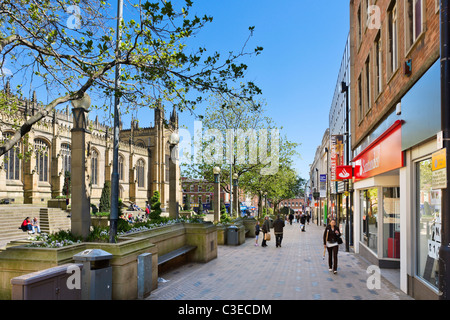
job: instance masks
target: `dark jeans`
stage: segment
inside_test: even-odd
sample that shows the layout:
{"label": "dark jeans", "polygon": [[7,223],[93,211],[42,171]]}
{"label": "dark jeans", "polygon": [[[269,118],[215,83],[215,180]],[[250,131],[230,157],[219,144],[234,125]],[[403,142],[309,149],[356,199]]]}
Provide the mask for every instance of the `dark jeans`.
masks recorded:
{"label": "dark jeans", "polygon": [[337,271],[338,259],[338,252],[339,246],[337,245],[332,247],[327,247],[328,253],[328,257],[329,269],[333,269],[333,271]]}
{"label": "dark jeans", "polygon": [[283,234],[275,234],[276,242],[276,247],[281,246],[281,243],[283,238]]}

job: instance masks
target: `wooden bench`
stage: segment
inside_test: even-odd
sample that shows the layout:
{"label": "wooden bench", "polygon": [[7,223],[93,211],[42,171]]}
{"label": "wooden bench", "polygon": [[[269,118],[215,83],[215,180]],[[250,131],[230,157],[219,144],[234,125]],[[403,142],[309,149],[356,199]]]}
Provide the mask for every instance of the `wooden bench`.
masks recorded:
{"label": "wooden bench", "polygon": [[186,245],[182,247],[181,247],[163,255],[159,256],[158,257],[158,267],[168,262],[184,255],[190,252],[196,250],[197,246]]}

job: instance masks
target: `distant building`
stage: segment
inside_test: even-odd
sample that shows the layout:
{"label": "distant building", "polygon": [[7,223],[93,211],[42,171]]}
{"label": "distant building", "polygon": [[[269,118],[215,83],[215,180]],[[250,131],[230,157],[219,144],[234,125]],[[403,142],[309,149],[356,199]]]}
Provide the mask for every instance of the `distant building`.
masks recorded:
{"label": "distant building", "polygon": [[293,199],[286,199],[280,202],[280,206],[287,207],[291,209],[296,213],[299,213],[304,212],[305,206],[305,199],[303,198],[297,198]]}

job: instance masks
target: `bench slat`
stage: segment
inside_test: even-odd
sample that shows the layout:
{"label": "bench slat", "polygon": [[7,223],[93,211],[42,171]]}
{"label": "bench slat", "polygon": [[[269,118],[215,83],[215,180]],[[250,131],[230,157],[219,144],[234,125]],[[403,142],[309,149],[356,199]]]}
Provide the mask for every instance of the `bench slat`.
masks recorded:
{"label": "bench slat", "polygon": [[160,265],[173,259],[187,253],[196,249],[198,247],[194,246],[187,245],[172,251],[166,254],[162,255],[158,257],[158,265]]}

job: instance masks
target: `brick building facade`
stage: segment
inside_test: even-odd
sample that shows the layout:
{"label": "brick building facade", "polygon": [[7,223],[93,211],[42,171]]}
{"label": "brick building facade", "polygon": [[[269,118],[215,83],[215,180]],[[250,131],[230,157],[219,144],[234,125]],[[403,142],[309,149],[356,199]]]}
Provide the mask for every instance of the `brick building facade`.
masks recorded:
{"label": "brick building facade", "polygon": [[441,129],[440,118],[440,22],[439,0],[350,0],[351,83],[351,99],[353,103],[351,111],[351,123],[354,176],[354,248],[356,253],[362,255],[373,264],[383,268],[398,270],[398,284],[400,289],[418,299],[438,299],[437,285],[439,270],[436,255],[428,249],[439,244],[439,239],[432,238],[433,230],[439,230],[441,201],[440,190],[432,189],[431,179],[431,155],[438,150],[437,135]]}

